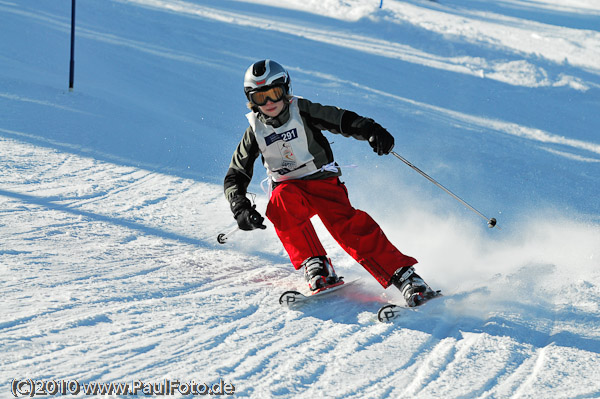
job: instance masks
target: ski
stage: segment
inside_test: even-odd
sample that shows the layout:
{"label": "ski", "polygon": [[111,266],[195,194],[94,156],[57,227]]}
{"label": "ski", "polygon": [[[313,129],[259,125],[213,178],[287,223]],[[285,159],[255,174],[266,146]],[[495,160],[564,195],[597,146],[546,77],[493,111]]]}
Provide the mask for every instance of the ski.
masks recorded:
{"label": "ski", "polygon": [[280,304],[286,306],[291,307],[330,293],[349,286],[357,282],[360,279],[358,279],[347,282],[341,280],[336,283],[322,288],[314,292],[304,294],[298,291],[292,290],[286,291],[280,296],[279,301]]}
{"label": "ski", "polygon": [[[377,313],[377,317],[380,322],[389,322],[399,317],[403,311],[410,310],[415,310],[416,307],[409,307],[406,305],[387,304],[382,306]],[[433,299],[443,296],[439,290],[434,295],[428,298],[424,299],[419,303],[417,307],[422,306],[426,303]]]}

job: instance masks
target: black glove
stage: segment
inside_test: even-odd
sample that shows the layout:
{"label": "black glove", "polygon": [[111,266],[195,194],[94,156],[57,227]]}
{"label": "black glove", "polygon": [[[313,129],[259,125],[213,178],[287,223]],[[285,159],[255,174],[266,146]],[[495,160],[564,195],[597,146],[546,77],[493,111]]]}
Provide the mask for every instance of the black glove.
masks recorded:
{"label": "black glove", "polygon": [[370,145],[377,154],[380,155],[389,154],[392,150],[394,146],[394,138],[387,130],[370,118],[363,118],[352,112],[348,111],[344,115],[348,114],[346,123],[351,124],[346,129],[357,133],[364,138],[368,140]]}
{"label": "black glove", "polygon": [[239,196],[241,197],[236,197],[231,201],[230,206],[238,225],[241,230],[250,231],[258,228],[262,229],[266,229],[266,227],[263,223],[264,219],[256,209],[256,205],[251,205],[250,201],[245,197]]}
{"label": "black glove", "polygon": [[389,154],[392,150],[394,146],[394,138],[387,130],[377,123],[373,122],[373,125],[371,129],[371,135],[369,138],[369,143],[375,152],[379,155],[385,155]]}

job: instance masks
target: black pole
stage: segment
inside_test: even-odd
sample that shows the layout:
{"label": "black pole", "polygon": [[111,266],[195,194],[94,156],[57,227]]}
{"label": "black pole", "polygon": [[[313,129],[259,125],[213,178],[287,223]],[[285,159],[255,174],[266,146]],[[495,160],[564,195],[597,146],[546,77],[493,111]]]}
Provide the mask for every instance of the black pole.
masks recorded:
{"label": "black pole", "polygon": [[74,51],[75,29],[75,12],[76,0],[72,0],[71,31],[71,37],[70,58],[70,62],[69,85],[69,90],[72,91],[74,83]]}

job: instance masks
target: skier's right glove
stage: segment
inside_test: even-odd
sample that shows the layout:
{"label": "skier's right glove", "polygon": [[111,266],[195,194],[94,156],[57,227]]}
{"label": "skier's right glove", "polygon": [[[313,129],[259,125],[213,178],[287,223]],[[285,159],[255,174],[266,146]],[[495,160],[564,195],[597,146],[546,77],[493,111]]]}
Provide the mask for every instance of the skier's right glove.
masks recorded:
{"label": "skier's right glove", "polygon": [[256,205],[252,205],[246,197],[240,196],[235,198],[231,201],[230,206],[235,218],[240,229],[246,231],[250,231],[258,228],[262,229],[266,229],[266,227],[263,223],[264,219],[256,209]]}

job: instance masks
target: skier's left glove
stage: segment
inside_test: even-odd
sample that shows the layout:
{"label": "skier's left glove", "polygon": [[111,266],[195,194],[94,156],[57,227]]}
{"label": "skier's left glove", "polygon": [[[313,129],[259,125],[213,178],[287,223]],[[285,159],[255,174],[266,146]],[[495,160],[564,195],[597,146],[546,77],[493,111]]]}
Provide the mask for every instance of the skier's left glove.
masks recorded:
{"label": "skier's left glove", "polygon": [[256,209],[256,205],[252,205],[246,197],[240,196],[232,199],[230,206],[238,225],[241,230],[249,231],[260,228],[261,229],[266,229],[266,227],[263,223],[264,219]]}
{"label": "skier's left glove", "polygon": [[394,146],[394,138],[387,130],[370,118],[364,118],[350,111],[345,111],[342,121],[342,129],[350,133],[368,140],[369,144],[378,155],[390,154]]}
{"label": "skier's left glove", "polygon": [[378,155],[385,155],[389,154],[392,150],[394,146],[395,141],[393,136],[384,128],[380,125],[374,122],[370,130],[371,135],[369,138],[369,143],[373,149]]}

